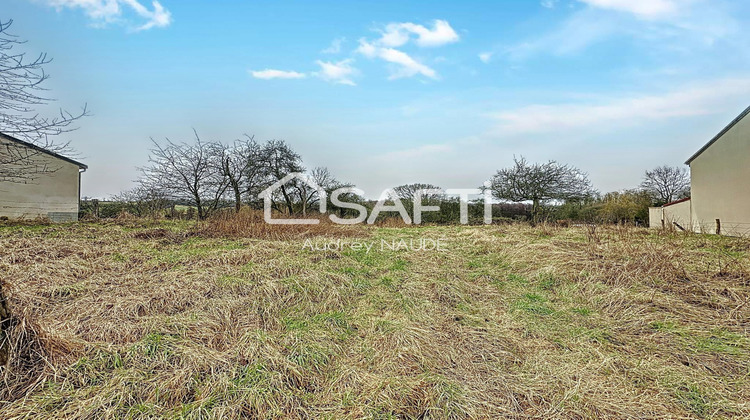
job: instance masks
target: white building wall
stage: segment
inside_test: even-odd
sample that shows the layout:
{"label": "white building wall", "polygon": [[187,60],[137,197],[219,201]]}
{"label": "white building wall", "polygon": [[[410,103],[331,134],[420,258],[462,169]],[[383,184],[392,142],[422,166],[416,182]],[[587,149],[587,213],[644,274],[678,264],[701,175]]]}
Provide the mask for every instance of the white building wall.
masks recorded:
{"label": "white building wall", "polygon": [[649,208],[649,227],[653,228],[657,228],[680,229],[675,223],[687,231],[693,231],[694,227],[691,221],[691,200],[684,201],[662,207],[653,207]]}
{"label": "white building wall", "polygon": [[[0,217],[4,216],[13,219],[20,219],[49,218],[54,221],[74,221],[78,219],[80,178],[78,165],[65,161],[44,153],[38,153],[32,157],[37,164],[44,165],[52,172],[39,174],[14,180],[0,179]],[[12,147],[24,147],[0,137],[0,147],[5,147],[8,143],[12,143]]]}
{"label": "white building wall", "polygon": [[693,228],[691,220],[691,206],[692,200],[689,200],[663,207],[665,226],[673,226],[677,227],[675,223],[687,231],[693,231]]}
{"label": "white building wall", "polygon": [[659,228],[663,228],[662,220],[663,222],[663,207],[649,207],[649,227],[653,229]]}
{"label": "white building wall", "polygon": [[700,233],[716,233],[716,219],[721,220],[721,233],[736,236],[750,235],[750,115],[739,121],[720,138],[691,162],[691,192],[693,204],[693,224]]}

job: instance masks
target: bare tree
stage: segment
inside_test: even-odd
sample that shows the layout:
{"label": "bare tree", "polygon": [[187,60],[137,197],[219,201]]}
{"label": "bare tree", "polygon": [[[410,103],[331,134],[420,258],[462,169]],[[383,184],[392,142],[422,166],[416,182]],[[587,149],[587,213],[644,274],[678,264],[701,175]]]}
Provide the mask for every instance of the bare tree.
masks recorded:
{"label": "bare tree", "polygon": [[228,178],[222,171],[222,155],[217,152],[216,144],[202,141],[196,131],[194,143],[174,143],[167,138],[166,144],[162,145],[152,139],[154,145],[149,160],[151,165],[140,169],[144,175],[140,181],[142,186],[148,189],[156,191],[162,191],[172,199],[187,201],[196,208],[199,219],[203,220],[220,207],[224,196],[230,184]]}
{"label": "bare tree", "polygon": [[[438,190],[442,191],[441,187],[430,184],[422,183],[413,183],[400,186],[393,188],[399,199],[412,201],[420,190]],[[442,198],[442,196],[438,194],[423,194],[423,199],[429,202],[433,202]]]}
{"label": "bare tree", "polygon": [[688,197],[690,194],[690,176],[687,168],[679,167],[672,167],[664,165],[656,168],[645,173],[641,188],[649,193],[652,197],[656,204],[665,204],[679,199]]}
{"label": "bare tree", "polygon": [[532,202],[532,221],[537,221],[543,205],[553,201],[572,201],[584,199],[595,193],[586,173],[574,167],[551,161],[541,164],[529,164],[523,156],[519,159],[514,157],[514,165],[509,168],[499,170],[492,178],[491,190],[495,198],[515,202],[521,202],[528,201]]}
{"label": "bare tree", "polygon": [[38,113],[38,108],[45,106],[53,101],[43,93],[47,90],[42,86],[49,77],[43,67],[52,61],[44,52],[30,59],[21,51],[16,49],[25,42],[7,32],[14,21],[0,22],[0,132],[32,144],[39,148],[32,148],[13,142],[4,142],[0,151],[0,165],[5,173],[0,176],[7,181],[23,182],[40,174],[53,172],[59,168],[43,164],[34,158],[44,149],[57,153],[71,154],[72,150],[67,142],[56,142],[51,138],[75,129],[73,124],[88,113],[85,106],[80,112],[75,114],[62,110],[54,117],[43,116]]}
{"label": "bare tree", "polygon": [[252,136],[245,135],[245,138],[237,140],[230,146],[226,146],[222,144],[217,144],[218,148],[217,153],[220,157],[220,167],[223,174],[227,179],[230,189],[234,196],[235,208],[236,213],[240,211],[243,197],[255,190],[262,182],[262,173],[263,169],[260,145],[256,142]]}
{"label": "bare tree", "polygon": [[[293,151],[290,146],[281,140],[271,140],[264,145],[261,150],[261,159],[263,166],[263,177],[265,186],[270,185],[282,179],[291,173],[304,172],[305,168],[303,167],[300,155]],[[273,207],[278,211],[282,210],[278,203],[282,200],[289,214],[294,214],[294,195],[292,192],[298,184],[300,180],[293,180],[287,185],[283,185],[276,191],[272,201]]]}
{"label": "bare tree", "polygon": [[[328,199],[333,191],[340,188],[350,187],[354,184],[349,184],[338,181],[330,172],[328,168],[324,167],[316,167],[311,170],[309,174],[311,180],[313,181],[325,191]],[[317,204],[319,205],[321,197],[317,189],[313,188],[306,183],[297,183],[295,186],[299,199],[301,202],[303,215],[306,214],[307,209]]]}

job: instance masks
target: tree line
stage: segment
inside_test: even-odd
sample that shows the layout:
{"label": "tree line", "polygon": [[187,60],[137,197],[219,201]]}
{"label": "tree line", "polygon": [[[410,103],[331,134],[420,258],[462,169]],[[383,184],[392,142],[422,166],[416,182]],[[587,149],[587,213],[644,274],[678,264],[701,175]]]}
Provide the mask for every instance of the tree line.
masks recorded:
{"label": "tree line", "polygon": [[514,159],[514,166],[497,171],[491,182],[494,197],[499,200],[531,203],[528,217],[533,223],[542,220],[569,220],[616,223],[627,222],[645,224],[648,220],[648,207],[659,206],[690,196],[690,176],[687,168],[662,166],[646,171],[639,186],[631,189],[603,194],[593,188],[586,173],[572,166],[552,161],[544,163],[529,163],[522,157]]}
{"label": "tree line", "polygon": [[[284,140],[256,141],[252,135],[228,143],[204,140],[196,133],[193,142],[153,141],[148,164],[140,169],[141,175],[136,187],[115,197],[120,209],[139,216],[163,214],[177,204],[188,206],[195,217],[202,220],[219,210],[233,209],[237,213],[244,206],[260,210],[264,203],[259,197],[259,193],[292,173],[304,173],[326,193],[321,197],[320,191],[296,177],[279,186],[270,197],[272,209],[279,213],[304,216],[319,209],[321,199],[326,199],[327,209],[345,217],[352,209],[337,207],[330,200],[330,193],[337,189],[354,185],[339,180],[325,167],[306,168],[300,155]],[[576,167],[554,161],[531,163],[523,157],[517,157],[511,166],[498,170],[482,188],[489,191],[493,200],[493,216],[501,219],[528,220],[534,223],[546,220],[567,220],[646,223],[648,216],[648,207],[667,203],[689,195],[689,175],[686,169],[664,166],[645,172],[642,184],[634,189],[603,194],[594,189],[586,173]],[[415,196],[426,206],[439,205],[439,211],[424,214],[423,221],[429,223],[458,223],[461,203],[458,198],[446,196],[440,186],[427,183],[411,183],[392,188],[392,199],[400,199],[411,215]],[[483,220],[484,198],[479,197],[469,203],[469,217],[474,223]],[[376,202],[350,191],[340,197],[341,201],[358,203],[371,210]]]}
{"label": "tree line", "polygon": [[[260,192],[292,173],[307,173],[313,181],[327,192],[350,185],[337,180],[326,167],[315,167],[308,171],[303,164],[301,156],[282,140],[256,141],[253,136],[246,136],[231,143],[216,141],[204,141],[196,132],[194,142],[174,142],[168,139],[162,143],[152,140],[148,166],[140,167],[141,175],[134,189],[122,193],[114,197],[114,201],[127,204],[126,209],[139,216],[143,216],[161,212],[177,203],[194,208],[198,219],[205,219],[218,210],[230,207],[238,213],[243,205],[255,208],[262,208],[262,202],[258,196]],[[292,179],[276,190],[271,198],[273,210],[287,214],[306,213],[318,206],[322,197],[319,191],[298,179]]]}

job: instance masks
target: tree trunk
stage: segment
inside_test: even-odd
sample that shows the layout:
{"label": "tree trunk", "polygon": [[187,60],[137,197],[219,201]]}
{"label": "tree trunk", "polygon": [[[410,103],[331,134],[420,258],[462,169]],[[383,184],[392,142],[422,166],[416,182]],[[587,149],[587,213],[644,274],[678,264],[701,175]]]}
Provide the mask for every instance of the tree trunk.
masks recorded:
{"label": "tree trunk", "polygon": [[538,221],[538,216],[540,204],[538,199],[534,199],[533,201],[532,208],[532,226],[535,226]]}
{"label": "tree trunk", "polygon": [[10,328],[10,313],[6,299],[2,289],[2,284],[0,281],[0,366],[5,366],[9,360],[10,352],[10,338],[8,335],[8,331]]}
{"label": "tree trunk", "polygon": [[194,197],[195,197],[195,201],[197,210],[197,216],[198,220],[203,220],[207,217],[205,213],[204,208],[200,199],[200,196],[196,194]]}
{"label": "tree trunk", "polygon": [[293,206],[290,198],[286,190],[285,186],[282,185],[281,188],[282,193],[284,198],[290,215],[294,214]]}
{"label": "tree trunk", "polygon": [[302,199],[302,211],[303,217],[306,217],[307,201],[308,203],[306,191],[305,193],[303,189],[304,195]]}
{"label": "tree trunk", "polygon": [[235,188],[234,186],[235,202],[235,213],[239,213],[241,209],[241,194],[238,186],[236,186]]}

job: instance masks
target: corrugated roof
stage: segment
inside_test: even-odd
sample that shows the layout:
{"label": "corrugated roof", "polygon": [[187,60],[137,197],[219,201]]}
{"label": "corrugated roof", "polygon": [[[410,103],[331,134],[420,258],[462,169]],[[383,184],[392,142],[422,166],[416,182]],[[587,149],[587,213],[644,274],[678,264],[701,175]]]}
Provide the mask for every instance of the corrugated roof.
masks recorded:
{"label": "corrugated roof", "polygon": [[82,163],[72,159],[51,151],[44,148],[28,142],[24,141],[3,133],[0,133],[0,137],[23,145],[30,148],[54,157],[62,160],[76,165],[80,168],[84,169],[88,169],[88,166]]}
{"label": "corrugated roof", "polygon": [[713,138],[703,147],[685,162],[685,164],[690,165],[690,163],[706,150],[712,145],[742,119],[750,112],[750,105],[744,111],[731,122]]}

